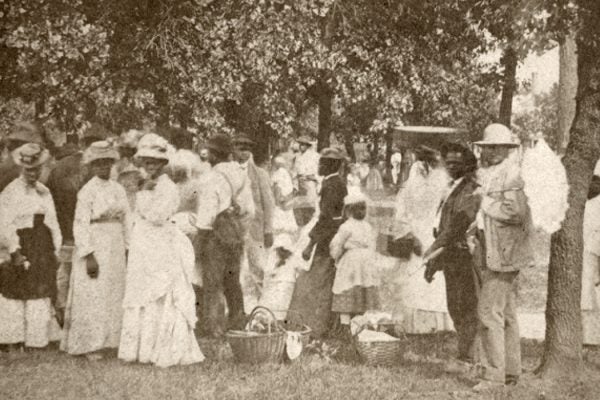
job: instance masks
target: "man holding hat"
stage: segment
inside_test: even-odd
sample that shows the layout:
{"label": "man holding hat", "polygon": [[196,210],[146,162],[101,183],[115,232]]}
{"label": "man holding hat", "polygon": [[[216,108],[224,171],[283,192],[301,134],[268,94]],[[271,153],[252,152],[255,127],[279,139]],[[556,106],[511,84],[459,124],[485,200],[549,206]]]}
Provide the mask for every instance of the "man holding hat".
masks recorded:
{"label": "man holding hat", "polygon": [[[14,127],[10,134],[6,138],[6,147],[9,153],[11,153],[18,148],[27,143],[35,143],[43,145],[43,139],[39,128],[35,124],[28,122],[19,122]],[[0,166],[0,192],[2,192],[7,185],[20,175],[20,167],[14,162],[13,157],[9,156]]]}
{"label": "man holding hat", "polygon": [[201,176],[197,201],[198,210],[195,216],[194,224],[199,231],[193,244],[200,260],[204,293],[204,322],[203,327],[209,336],[220,337],[224,334],[224,328],[221,323],[222,318],[221,297],[225,296],[229,312],[228,327],[244,327],[244,301],[240,283],[240,265],[244,247],[245,228],[254,216],[255,208],[248,176],[238,163],[230,161],[233,153],[233,148],[230,138],[225,135],[216,135],[208,140],[206,147],[209,152],[209,159],[212,169]]}
{"label": "man holding hat", "polygon": [[263,270],[266,263],[266,249],[271,247],[273,243],[273,215],[275,206],[268,173],[255,165],[252,151],[256,143],[246,136],[240,136],[234,139],[235,158],[248,176],[255,208],[254,218],[250,222],[245,249],[247,260],[248,271],[242,271],[243,281],[248,281],[249,293],[257,303],[261,295],[263,279]]}
{"label": "man holding hat", "polygon": [[[58,161],[49,176],[47,184],[55,203],[58,221],[61,229],[63,241],[60,257],[61,264],[57,274],[58,285],[57,304],[57,313],[60,318],[66,304],[71,266],[71,261],[74,243],[73,230],[74,218],[78,192],[91,177],[89,170],[82,160],[82,152],[77,152]],[[86,150],[92,143],[107,139],[111,134],[102,126],[94,123],[84,131],[83,139]]]}
{"label": "man holding hat", "polygon": [[307,136],[301,136],[296,140],[299,144],[300,152],[295,158],[294,167],[296,174],[298,193],[294,203],[294,213],[299,226],[304,226],[311,220],[314,214],[317,198],[319,155],[312,147],[312,139]]}
{"label": "man holding hat", "polygon": [[312,330],[314,336],[320,337],[326,334],[332,328],[331,309],[333,295],[332,291],[335,275],[334,261],[330,254],[329,245],[343,221],[344,198],[347,194],[347,187],[339,172],[345,156],[341,149],[329,147],[322,150],[318,171],[319,175],[323,177],[319,206],[320,212],[318,220],[309,234],[310,241],[301,256],[307,261],[313,258],[310,270],[300,274],[297,280],[290,306],[290,312],[287,317],[293,321],[308,325]]}
{"label": "man holding hat", "polygon": [[532,266],[534,262],[531,238],[532,227],[531,214],[523,189],[524,183],[520,175],[518,161],[511,152],[520,146],[513,138],[511,132],[506,126],[499,124],[492,124],[484,129],[483,140],[475,143],[481,150],[481,160],[484,167],[479,172],[481,206],[476,218],[477,232],[476,260],[480,260],[482,286],[479,299],[478,314],[481,328],[483,365],[482,381],[473,389],[480,391],[506,384],[515,384],[521,372],[520,336],[518,325],[516,303],[517,277],[521,269]]}

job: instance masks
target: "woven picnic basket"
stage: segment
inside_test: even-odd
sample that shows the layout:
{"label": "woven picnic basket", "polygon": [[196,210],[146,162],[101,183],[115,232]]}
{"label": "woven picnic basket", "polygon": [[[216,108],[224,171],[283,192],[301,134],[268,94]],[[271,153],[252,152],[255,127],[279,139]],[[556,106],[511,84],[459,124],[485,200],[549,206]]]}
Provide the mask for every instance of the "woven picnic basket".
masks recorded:
{"label": "woven picnic basket", "polygon": [[[283,358],[286,340],[286,333],[275,318],[272,312],[265,307],[257,306],[251,313],[249,321],[244,330],[231,330],[225,333],[225,337],[231,348],[234,358],[237,362],[250,363],[280,362]],[[256,332],[251,330],[253,321],[260,315],[268,317],[267,332]]]}
{"label": "woven picnic basket", "polygon": [[396,341],[360,341],[358,338],[358,331],[354,336],[354,341],[355,347],[363,362],[368,365],[375,366],[390,366],[397,365],[403,353],[403,340],[400,339]]}

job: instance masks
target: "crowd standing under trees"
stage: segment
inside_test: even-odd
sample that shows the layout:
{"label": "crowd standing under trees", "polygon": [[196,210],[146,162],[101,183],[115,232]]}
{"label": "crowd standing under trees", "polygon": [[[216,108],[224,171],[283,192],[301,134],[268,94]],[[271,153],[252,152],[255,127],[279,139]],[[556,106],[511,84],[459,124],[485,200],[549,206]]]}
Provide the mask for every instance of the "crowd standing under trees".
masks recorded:
{"label": "crowd standing under trees", "polygon": [[[391,128],[397,123],[465,126],[475,133],[494,118],[510,126],[512,97],[516,89],[515,71],[519,61],[529,52],[560,43],[574,31],[578,52],[578,74],[577,109],[564,159],[570,185],[569,210],[562,229],[553,236],[549,274],[545,352],[539,371],[547,376],[576,373],[583,367],[580,307],[583,211],[593,167],[600,153],[597,82],[600,77],[600,4],[593,0],[540,0],[504,1],[476,0],[435,2],[314,0],[290,1],[160,1],[15,0],[0,3],[0,122],[5,133],[7,124],[28,114],[48,125],[49,132],[76,132],[84,122],[99,121],[116,132],[149,124],[164,128],[174,124],[197,131],[204,138],[216,132],[244,133],[260,143],[269,144],[304,129],[313,109],[317,109],[318,150],[328,146],[333,134],[343,141],[352,157],[351,142],[367,134],[390,143]],[[504,53],[500,68],[483,69],[477,56],[491,49],[499,49]],[[266,152],[256,156],[258,164],[271,146],[257,146]],[[496,111],[495,98],[501,90],[500,112]]]}

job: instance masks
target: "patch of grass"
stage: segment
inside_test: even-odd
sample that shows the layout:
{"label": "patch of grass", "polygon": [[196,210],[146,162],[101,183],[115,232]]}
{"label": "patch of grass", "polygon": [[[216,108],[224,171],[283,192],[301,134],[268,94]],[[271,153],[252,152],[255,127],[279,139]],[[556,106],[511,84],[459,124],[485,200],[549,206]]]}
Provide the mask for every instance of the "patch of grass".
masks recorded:
{"label": "patch of grass", "polygon": [[[301,399],[555,399],[600,399],[600,379],[597,369],[575,381],[563,381],[550,384],[537,380],[527,373],[518,386],[479,395],[470,390],[472,383],[463,378],[445,373],[441,361],[454,353],[456,342],[453,334],[409,336],[406,342],[406,354],[413,354],[412,362],[406,360],[391,368],[362,366],[349,344],[341,341],[329,342],[332,347],[342,347],[332,361],[315,355],[303,355],[300,360],[287,364],[245,365],[234,363],[229,347],[223,342],[201,341],[201,347],[209,359],[204,363],[191,366],[162,369],[146,365],[124,363],[114,358],[93,362],[81,357],[71,357],[53,350],[23,354],[9,361],[4,354],[0,362],[0,399],[48,399],[134,399],[146,400],[163,399],[259,399],[270,400]],[[523,344],[524,366],[530,370],[535,367],[541,350],[541,344],[526,340]],[[591,369],[600,368],[600,364],[587,363]]]}

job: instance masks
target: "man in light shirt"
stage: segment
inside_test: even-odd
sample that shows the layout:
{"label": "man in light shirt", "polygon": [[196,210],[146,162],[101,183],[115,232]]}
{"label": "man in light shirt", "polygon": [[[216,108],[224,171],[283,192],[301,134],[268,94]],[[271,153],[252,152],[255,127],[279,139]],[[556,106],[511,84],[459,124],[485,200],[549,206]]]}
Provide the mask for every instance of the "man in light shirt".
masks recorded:
{"label": "man in light shirt", "polygon": [[295,167],[298,191],[294,204],[294,213],[299,226],[304,226],[311,220],[315,212],[317,197],[319,154],[313,148],[311,138],[307,136],[302,136],[296,140],[300,147],[300,153],[296,156],[294,168]]}
{"label": "man in light shirt", "polygon": [[255,145],[254,141],[244,135],[234,139],[235,152],[234,157],[247,174],[249,180],[255,207],[255,216],[250,222],[248,234],[246,240],[245,252],[247,261],[247,268],[242,268],[242,275],[243,285],[246,290],[244,294],[247,299],[252,299],[251,303],[257,302],[262,292],[263,274],[263,269],[267,261],[267,249],[273,245],[273,214],[275,205],[271,188],[271,182],[268,172],[255,165],[252,151]]}
{"label": "man in light shirt", "polygon": [[203,315],[205,319],[203,326],[207,335],[213,337],[221,337],[226,329],[221,324],[222,319],[221,296],[225,296],[229,313],[228,328],[242,328],[244,321],[244,303],[240,280],[240,265],[244,245],[243,238],[244,232],[240,232],[235,221],[224,229],[230,229],[232,237],[242,238],[242,240],[232,245],[219,229],[215,223],[228,218],[218,218],[225,212],[230,212],[239,217],[242,228],[247,228],[256,211],[247,174],[237,162],[230,161],[233,151],[231,140],[225,135],[217,135],[208,140],[206,147],[209,152],[209,161],[212,166],[211,170],[202,175],[198,193],[197,210],[194,223],[198,231],[194,244],[196,252],[199,256],[202,271],[204,306]]}
{"label": "man in light shirt", "polygon": [[477,391],[482,391],[507,384],[516,384],[521,373],[521,362],[520,339],[516,305],[517,278],[520,270],[535,265],[532,244],[532,224],[531,213],[524,190],[524,182],[521,176],[518,161],[511,157],[511,150],[516,150],[519,146],[506,126],[499,124],[491,124],[484,131],[484,140],[474,143],[481,148],[482,165],[487,166],[479,171],[481,206],[476,219],[478,231],[477,237],[480,251],[482,285],[479,298],[478,311],[481,331],[484,368],[480,383],[473,388]]}

